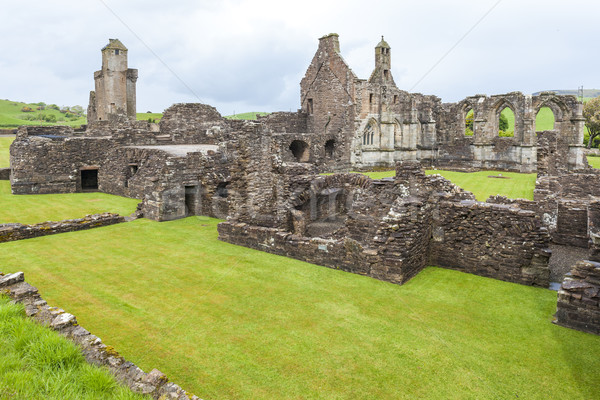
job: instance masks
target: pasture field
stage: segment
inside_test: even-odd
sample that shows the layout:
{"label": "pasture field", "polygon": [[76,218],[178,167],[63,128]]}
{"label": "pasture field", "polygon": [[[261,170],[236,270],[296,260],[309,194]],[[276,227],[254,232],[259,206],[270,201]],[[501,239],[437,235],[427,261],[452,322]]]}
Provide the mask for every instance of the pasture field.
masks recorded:
{"label": "pasture field", "polygon": [[587,158],[588,162],[593,168],[600,169],[600,157],[596,157],[588,156]]}
{"label": "pasture field", "polygon": [[105,399],[122,400],[143,400],[149,397],[134,394],[127,388],[118,384],[110,373],[105,369],[90,365],[85,360],[77,346],[53,331],[25,318],[23,306],[19,304],[11,304],[7,298],[0,294],[0,358],[0,399],[33,399],[56,400],[72,399],[87,400]]}
{"label": "pasture field", "polygon": [[[87,122],[85,116],[75,119],[65,118],[65,115],[54,109],[47,108],[43,110],[37,110],[37,104],[6,100],[0,100],[0,128],[15,128],[22,125],[30,125],[45,126],[60,125],[79,126]],[[40,121],[39,115],[51,115],[55,117],[56,122],[52,122]],[[31,108],[33,112],[22,112],[21,110],[26,106]],[[35,118],[35,120],[26,120],[23,118]]]}

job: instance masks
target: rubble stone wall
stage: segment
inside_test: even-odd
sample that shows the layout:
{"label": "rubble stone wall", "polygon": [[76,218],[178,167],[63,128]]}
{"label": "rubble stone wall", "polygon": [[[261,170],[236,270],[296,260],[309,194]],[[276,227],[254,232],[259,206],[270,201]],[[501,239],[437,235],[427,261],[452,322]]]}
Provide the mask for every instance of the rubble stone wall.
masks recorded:
{"label": "rubble stone wall", "polygon": [[555,323],[562,326],[595,334],[600,335],[600,263],[592,261],[587,261],[583,260],[576,263],[565,277],[559,290]]}
{"label": "rubble stone wall", "polygon": [[28,239],[43,236],[89,229],[116,224],[125,221],[124,217],[117,214],[109,213],[88,215],[82,218],[65,220],[53,222],[45,222],[36,224],[26,225],[18,223],[0,224],[0,243],[4,242]]}
{"label": "rubble stone wall", "polygon": [[545,287],[549,286],[549,275],[548,262],[550,254],[547,250],[550,238],[546,230],[542,229],[539,218],[535,212],[505,205],[483,203],[466,200],[459,202],[440,201],[434,222],[430,261],[432,265],[454,269],[479,275],[521,284]]}

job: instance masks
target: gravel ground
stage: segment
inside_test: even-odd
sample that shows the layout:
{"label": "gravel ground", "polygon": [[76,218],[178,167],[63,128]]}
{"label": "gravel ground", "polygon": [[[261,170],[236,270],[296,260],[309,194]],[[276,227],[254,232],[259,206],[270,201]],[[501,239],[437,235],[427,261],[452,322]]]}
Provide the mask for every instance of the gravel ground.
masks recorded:
{"label": "gravel ground", "polygon": [[551,244],[550,248],[552,251],[552,255],[549,262],[550,274],[550,282],[562,282],[565,274],[569,271],[571,267],[576,261],[588,258],[588,249],[563,245]]}

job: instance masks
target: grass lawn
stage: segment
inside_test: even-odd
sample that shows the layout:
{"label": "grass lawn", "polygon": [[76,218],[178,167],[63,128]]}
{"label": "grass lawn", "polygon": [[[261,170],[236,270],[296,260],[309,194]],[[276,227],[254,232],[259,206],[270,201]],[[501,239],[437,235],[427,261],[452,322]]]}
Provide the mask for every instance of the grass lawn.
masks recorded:
{"label": "grass lawn", "polygon": [[[427,175],[437,174],[441,175],[463,189],[473,192],[479,201],[485,201],[489,196],[499,194],[513,199],[520,198],[533,200],[533,192],[535,185],[536,177],[536,173],[527,174],[498,171],[481,171],[468,173],[440,170],[426,170]],[[382,171],[363,173],[373,179],[379,179],[395,176],[395,171]],[[511,179],[491,178],[487,176],[498,176],[498,173]]]}
{"label": "grass lawn", "polygon": [[55,332],[26,318],[22,305],[10,304],[8,298],[0,296],[0,357],[0,399],[43,399],[48,400],[79,399],[112,399],[117,400],[136,399],[141,400],[149,397],[133,394],[129,389],[119,385],[107,370],[88,364],[78,348],[72,343]]}
{"label": "grass lawn", "polygon": [[6,168],[10,167],[9,148],[14,139],[14,137],[0,137],[0,168]]}
{"label": "grass lawn", "polygon": [[147,371],[156,367],[182,386],[203,398],[234,399],[244,398],[401,399],[550,398],[591,399],[598,395],[600,360],[600,338],[550,324],[556,305],[556,293],[545,289],[528,287],[437,268],[428,268],[403,287],[217,241],[216,220],[198,216],[180,220],[160,223],[144,220],[97,229],[2,244],[0,263],[5,272],[24,271],[29,282],[38,287],[49,303],[66,309],[78,316],[79,323]]}
{"label": "grass lawn", "polygon": [[593,168],[600,169],[600,157],[596,157],[588,156],[587,158],[588,162]]}
{"label": "grass lawn", "polygon": [[46,195],[11,195],[10,181],[0,181],[0,223],[12,223],[16,222],[27,224],[49,221],[55,221],[82,217],[88,214],[107,212],[114,212],[126,216],[134,212],[139,200],[99,193],[52,194]]}

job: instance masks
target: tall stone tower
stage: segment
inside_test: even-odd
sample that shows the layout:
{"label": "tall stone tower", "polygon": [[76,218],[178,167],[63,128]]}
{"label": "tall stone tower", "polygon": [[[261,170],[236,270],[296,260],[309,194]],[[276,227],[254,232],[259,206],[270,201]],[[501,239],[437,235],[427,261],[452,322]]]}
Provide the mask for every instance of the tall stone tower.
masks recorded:
{"label": "tall stone tower", "polygon": [[376,83],[388,85],[395,85],[391,72],[391,49],[389,45],[382,36],[381,40],[375,48],[375,68],[369,80],[370,83]]}
{"label": "tall stone tower", "polygon": [[107,120],[112,121],[127,119],[136,120],[136,83],[138,75],[138,69],[128,69],[127,55],[128,49],[117,39],[109,39],[109,43],[102,49],[102,70],[94,72],[95,90],[90,93],[90,100],[88,108],[88,122],[101,121]]}

